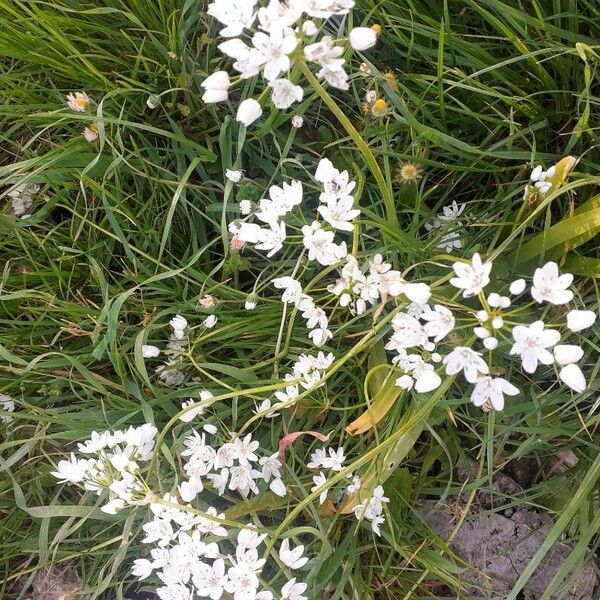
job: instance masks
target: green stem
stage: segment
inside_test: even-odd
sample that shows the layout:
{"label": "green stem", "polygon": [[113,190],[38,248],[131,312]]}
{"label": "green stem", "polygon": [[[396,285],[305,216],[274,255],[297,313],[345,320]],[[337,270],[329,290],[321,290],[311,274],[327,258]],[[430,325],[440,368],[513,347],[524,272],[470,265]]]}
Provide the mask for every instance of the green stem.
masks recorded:
{"label": "green stem", "polygon": [[314,75],[304,60],[297,60],[296,64],[310,83],[313,88],[336,117],[362,153],[376,181],[381,193],[384,202],[387,219],[392,228],[398,229],[398,222],[392,194],[379,165],[371,149],[361,136],[341,109]]}

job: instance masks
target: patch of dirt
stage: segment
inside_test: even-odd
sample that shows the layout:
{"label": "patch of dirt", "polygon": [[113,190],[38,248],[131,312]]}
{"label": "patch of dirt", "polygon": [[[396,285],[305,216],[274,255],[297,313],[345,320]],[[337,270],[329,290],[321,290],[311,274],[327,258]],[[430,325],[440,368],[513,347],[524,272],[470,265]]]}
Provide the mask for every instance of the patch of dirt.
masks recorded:
{"label": "patch of dirt", "polygon": [[[499,475],[492,484],[492,490],[478,492],[469,514],[450,546],[455,554],[470,565],[460,576],[465,586],[463,592],[467,598],[486,600],[504,600],[518,578],[546,538],[554,522],[547,513],[523,507],[508,510],[501,513],[488,511],[503,504],[503,496],[516,494],[521,490],[520,486],[507,476]],[[573,544],[557,542],[546,555],[519,596],[523,600],[539,600],[557,572],[573,549]],[[442,539],[447,541],[465,506],[466,494],[458,497],[453,505],[424,501],[420,514],[428,524]],[[599,582],[590,559],[581,563],[575,573],[569,573],[567,580],[556,594],[552,596],[553,600],[595,600],[599,597],[593,593]],[[473,472],[472,467],[457,469],[457,478],[462,481],[466,480],[469,471]]]}
{"label": "patch of dirt", "polygon": [[79,591],[82,589],[81,581],[75,569],[69,566],[62,567],[58,566],[49,566],[41,569],[37,572],[33,582],[33,589],[29,600],[77,600]]}

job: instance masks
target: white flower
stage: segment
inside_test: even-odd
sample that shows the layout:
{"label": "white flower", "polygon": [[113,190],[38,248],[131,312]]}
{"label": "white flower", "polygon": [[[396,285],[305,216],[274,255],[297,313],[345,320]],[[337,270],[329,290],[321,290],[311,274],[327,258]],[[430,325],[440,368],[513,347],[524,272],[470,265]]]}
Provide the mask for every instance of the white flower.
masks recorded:
{"label": "white flower", "polygon": [[132,574],[140,580],[144,579],[151,575],[154,568],[152,562],[146,559],[137,559],[133,561]]}
{"label": "white flower", "polygon": [[[200,401],[196,407],[188,410],[179,417],[182,422],[190,422],[198,416],[203,414],[208,404],[210,404],[208,401],[214,397],[210,391],[206,390],[201,390],[199,394]],[[183,402],[181,408],[183,410],[196,404],[197,400],[191,398],[187,401]]]}
{"label": "white flower", "polygon": [[438,388],[442,382],[441,378],[438,373],[435,372],[433,366],[425,363],[413,371],[413,374],[415,378],[415,391],[419,393],[426,393]]}
{"label": "white flower", "polygon": [[485,376],[477,380],[471,395],[471,400],[476,407],[481,407],[489,402],[496,411],[502,411],[504,407],[504,394],[511,396],[515,396],[520,393],[518,389],[507,380],[499,377],[494,378],[489,376]]}
{"label": "white flower", "polygon": [[428,322],[423,327],[428,337],[434,337],[433,341],[436,343],[440,341],[444,338],[454,329],[455,321],[453,314],[448,308],[440,305],[434,305],[433,310],[426,311],[422,313],[421,318]]}
{"label": "white flower", "polygon": [[526,286],[526,281],[523,279],[517,279],[510,284],[509,291],[512,295],[520,295],[525,290]]}
{"label": "white flower", "polygon": [[250,295],[246,298],[244,306],[245,310],[253,310],[256,308],[257,304],[257,297],[254,295]]}
{"label": "white flower", "polygon": [[[322,471],[317,475],[313,476],[313,480],[314,486],[311,487],[311,492],[314,492],[326,483],[327,483],[327,479]],[[319,500],[320,504],[324,503],[327,497],[328,493],[328,489],[326,488],[320,493]]]}
{"label": "white flower", "polygon": [[234,600],[254,600],[256,597],[256,593],[259,586],[260,582],[256,574],[245,564],[229,568],[228,573],[228,580],[224,583],[225,590],[233,595]]}
{"label": "white flower", "polygon": [[267,257],[271,257],[282,249],[283,243],[286,239],[286,229],[285,222],[281,221],[280,223],[271,223],[269,228],[261,228],[260,231],[259,243],[255,247],[260,250],[268,250]]}
{"label": "white flower", "polygon": [[344,54],[344,48],[340,46],[336,46],[332,37],[327,35],[323,37],[320,41],[307,46],[303,49],[305,57],[308,61],[317,62],[320,66],[335,69],[341,68],[345,61],[341,56]]}
{"label": "white flower", "polygon": [[554,177],[556,171],[556,167],[554,166],[548,169],[548,171],[544,171],[541,165],[536,166],[531,174],[530,179],[534,183],[534,187],[544,196],[551,188],[553,184],[550,180],[549,182],[548,179]]}
{"label": "white flower", "polygon": [[297,583],[295,578],[291,578],[283,587],[281,591],[281,600],[308,600],[308,598],[303,595],[307,588],[307,584],[299,582]]}
{"label": "white flower", "polygon": [[492,266],[491,262],[482,263],[480,255],[476,252],[472,258],[471,264],[467,264],[459,262],[453,263],[453,269],[458,277],[450,279],[450,284],[458,288],[463,290],[463,297],[469,297],[479,294],[482,290],[490,281],[489,277]]}
{"label": "white flower", "polygon": [[239,183],[243,177],[243,171],[239,170],[226,169],[225,175],[227,179],[234,183]]}
{"label": "white flower", "polygon": [[271,280],[275,288],[284,290],[281,301],[285,303],[296,303],[302,298],[302,286],[300,282],[289,276],[285,276]]}
{"label": "white flower", "polygon": [[338,200],[331,199],[324,205],[319,206],[317,210],[325,220],[334,228],[343,231],[353,231],[354,227],[351,221],[360,214],[360,210],[352,208],[354,200],[352,196],[346,196]]}
{"label": "white flower", "polygon": [[560,332],[550,329],[544,329],[544,322],[540,320],[533,323],[529,326],[515,326],[512,331],[513,337],[515,342],[512,347],[510,353],[512,355],[518,354],[521,358],[523,369],[528,373],[535,373],[539,361],[543,364],[552,364],[554,361],[554,357],[547,349],[556,345],[560,339]]}
{"label": "white flower", "polygon": [[292,118],[291,122],[292,126],[296,129],[298,129],[302,127],[304,123],[304,120],[302,116],[298,115],[294,115]]}
{"label": "white flower", "polygon": [[224,37],[236,37],[243,33],[244,29],[250,27],[255,18],[255,14],[254,9],[256,4],[256,0],[214,0],[208,5],[207,14],[212,16],[225,26],[219,33]]}
{"label": "white flower", "polygon": [[[238,224],[235,228],[235,235],[242,241],[246,243],[250,243],[255,244],[259,242],[261,235],[262,230],[260,226],[255,223],[251,223],[243,222]],[[233,222],[229,228],[231,233],[232,228]]]}
{"label": "white flower", "polygon": [[225,574],[225,564],[223,560],[219,558],[213,562],[212,566],[205,563],[199,563],[198,568],[193,570],[192,579],[193,583],[196,589],[196,593],[201,597],[207,597],[213,600],[220,600],[224,591],[228,578]]}
{"label": "white flower", "polygon": [[579,367],[575,364],[569,364],[561,368],[559,375],[560,379],[570,388],[579,393],[584,392],[587,386],[584,375]]}
{"label": "white flower", "polygon": [[153,345],[148,345],[144,344],[143,346],[142,344],[142,356],[145,358],[154,358],[160,355],[160,349],[157,347]]}
{"label": "white flower", "polygon": [[262,109],[259,103],[254,98],[249,98],[240,103],[236,116],[236,120],[246,126],[250,125],[262,115]]}
{"label": "white flower", "polygon": [[548,262],[541,268],[537,268],[534,274],[531,292],[532,297],[539,303],[546,301],[552,304],[557,305],[565,304],[572,300],[574,295],[573,292],[567,289],[573,281],[573,274],[567,274],[559,275],[558,265],[554,262]]}
{"label": "white flower", "polygon": [[596,315],[593,311],[587,310],[571,310],[567,315],[567,327],[574,332],[578,332],[586,329],[592,326],[596,319]]}
{"label": "white flower", "polygon": [[287,489],[284,483],[281,478],[277,478],[271,481],[269,485],[269,489],[279,497],[284,497],[287,493]]}
{"label": "white flower", "polygon": [[272,90],[271,98],[274,106],[279,109],[287,109],[295,102],[300,102],[303,98],[303,89],[299,86],[294,84],[288,80],[283,78],[281,79],[275,79],[269,82],[269,86]]}
{"label": "white flower", "polygon": [[333,335],[329,329],[325,328],[316,328],[311,330],[308,334],[309,338],[316,347],[320,347],[324,345],[329,339],[332,339]]}
{"label": "white flower", "polygon": [[178,487],[179,494],[181,498],[184,502],[192,502],[200,492],[204,490],[201,478],[196,477],[192,477],[187,481],[183,481]]}
{"label": "white flower", "polygon": [[90,97],[84,92],[75,92],[67,95],[67,104],[73,111],[78,112],[84,112],[90,107],[91,101]]}
{"label": "white flower", "polygon": [[349,175],[348,171],[340,171],[333,166],[332,162],[325,158],[320,160],[315,173],[315,179],[323,184],[324,191],[320,196],[321,202],[327,203],[331,200],[337,200],[345,197],[350,196],[357,183],[349,181]]}
{"label": "white flower", "polygon": [[264,77],[269,81],[275,80],[281,73],[289,70],[291,63],[289,56],[297,46],[298,40],[293,32],[279,28],[272,28],[268,35],[263,32],[256,32],[251,39],[255,50],[252,54],[251,60],[256,64],[263,66]]}
{"label": "white flower", "polygon": [[204,327],[208,328],[212,328],[217,324],[218,318],[213,314],[214,315],[209,315],[202,323]]}
{"label": "white flower", "polygon": [[403,375],[395,380],[395,385],[401,389],[406,390],[411,390],[414,385],[414,381],[412,377],[408,375]]}
{"label": "white flower", "polygon": [[365,27],[355,27],[350,31],[349,38],[350,44],[353,49],[360,51],[366,50],[372,47],[376,44],[377,38],[375,31],[373,29]]}
{"label": "white flower", "polygon": [[489,350],[493,350],[497,347],[499,342],[498,342],[497,338],[492,337],[488,337],[483,340],[483,344],[485,348]]}
{"label": "white flower", "polygon": [[217,71],[211,75],[200,84],[205,90],[201,99],[206,103],[217,103],[228,99],[228,90],[230,86],[230,81],[228,73],[225,71]]}
{"label": "white flower", "polygon": [[583,357],[584,351],[580,346],[574,345],[556,345],[553,349],[555,359],[558,365],[563,366],[569,364],[578,362]]}
{"label": "white flower", "polygon": [[186,319],[180,315],[177,315],[169,321],[169,323],[173,330],[178,340],[180,336],[178,334],[182,335],[188,324]]}
{"label": "white flower", "polygon": [[304,549],[303,545],[298,546],[292,550],[290,548],[290,538],[286,538],[282,541],[278,556],[285,565],[292,569],[298,569],[305,565],[308,561],[308,557],[303,557]]}
{"label": "white flower", "polygon": [[489,367],[482,358],[480,354],[467,347],[459,347],[454,348],[443,360],[443,363],[446,367],[446,373],[449,375],[454,375],[462,371],[467,381],[471,383],[475,383],[481,375],[485,375],[489,373]]}
{"label": "white flower", "polygon": [[304,246],[308,251],[308,256],[309,260],[315,260],[324,266],[333,265],[346,256],[347,252],[345,241],[338,245],[333,242],[335,232],[323,230],[319,222],[314,221],[311,225],[306,225],[302,227],[303,239]]}
{"label": "white flower", "polygon": [[84,127],[83,135],[85,140],[90,143],[98,139],[98,131],[94,124],[93,126]]}

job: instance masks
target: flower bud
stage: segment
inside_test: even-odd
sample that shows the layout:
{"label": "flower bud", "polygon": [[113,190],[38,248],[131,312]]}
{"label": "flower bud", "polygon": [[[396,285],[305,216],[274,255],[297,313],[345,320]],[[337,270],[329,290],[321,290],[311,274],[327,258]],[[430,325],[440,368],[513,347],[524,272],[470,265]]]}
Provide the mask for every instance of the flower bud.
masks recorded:
{"label": "flower bud", "polygon": [[153,345],[142,345],[142,356],[145,358],[154,358],[160,355],[160,349],[157,347]]}
{"label": "flower bud", "polygon": [[228,90],[230,85],[229,74],[225,71],[217,71],[211,75],[200,84],[205,90],[202,99],[205,103],[216,103],[224,101],[228,98]]}
{"label": "flower bud", "polygon": [[236,117],[236,120],[246,126],[248,126],[258,119],[262,113],[262,109],[259,103],[254,98],[248,98],[239,105]]}
{"label": "flower bud", "polygon": [[526,281],[523,279],[518,279],[514,281],[510,284],[509,291],[512,295],[517,295],[522,294],[526,287]]}
{"label": "flower bud", "polygon": [[567,326],[571,331],[576,332],[584,330],[592,326],[596,319],[596,315],[593,311],[587,310],[571,310],[567,315]]}
{"label": "flower bud", "polygon": [[576,392],[581,393],[586,389],[586,383],[585,378],[580,368],[575,364],[568,364],[561,369],[559,373],[560,379],[568,386]]}
{"label": "flower bud", "polygon": [[359,51],[363,51],[373,47],[376,43],[377,37],[376,33],[373,29],[365,27],[357,27],[351,30],[349,37],[350,44],[352,48]]}
{"label": "flower bud", "polygon": [[569,364],[578,362],[582,357],[584,353],[582,347],[575,345],[556,345],[553,350],[556,361],[561,367]]}

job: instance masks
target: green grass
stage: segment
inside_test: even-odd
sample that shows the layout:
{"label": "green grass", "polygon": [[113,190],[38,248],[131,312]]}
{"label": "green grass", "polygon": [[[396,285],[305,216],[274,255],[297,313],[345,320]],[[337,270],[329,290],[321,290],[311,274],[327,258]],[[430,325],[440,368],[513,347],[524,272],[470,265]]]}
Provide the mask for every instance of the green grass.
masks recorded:
{"label": "green grass", "polygon": [[[293,113],[271,112],[241,140],[232,118],[238,98],[227,108],[203,105],[199,83],[221,63],[204,1],[107,0],[99,6],[66,0],[49,3],[0,1],[0,181],[0,393],[10,394],[19,404],[11,426],[0,425],[0,598],[27,598],[35,571],[46,564],[74,562],[84,582],[84,598],[123,598],[137,590],[127,564],[138,555],[141,517],[107,517],[89,509],[95,499],[56,485],[51,467],[92,431],[153,421],[160,429],[200,387],[231,396],[217,406],[213,417],[236,431],[243,426],[254,400],[247,390],[279,381],[293,356],[307,349],[306,332],[297,319],[285,320],[279,353],[273,352],[281,322],[281,304],[268,285],[271,277],[289,272],[296,261],[287,255],[270,262],[257,252],[245,252],[246,263],[230,253],[224,225],[236,216],[235,195],[258,193],[283,176],[302,177],[323,155],[350,169],[359,182],[365,232],[358,249],[383,252],[424,280],[437,279],[443,257],[423,225],[451,201],[465,202],[464,252],[497,253],[495,268],[508,281],[545,257],[559,258],[579,276],[577,289],[590,308],[597,307],[599,204],[600,8],[594,0],[380,0],[359,0],[354,21],[379,22],[383,29],[377,51],[365,54],[391,113],[377,120],[360,111],[369,80],[357,76],[349,92],[332,95],[376,157],[393,200],[399,227],[390,227],[389,210],[356,145],[313,91],[299,107],[307,125],[294,135],[288,123]],[[541,553],[558,537],[573,541],[575,549],[554,584],[574,576],[587,547],[596,552],[600,539],[598,512],[598,333],[583,339],[590,388],[582,395],[535,382],[500,415],[484,417],[455,385],[425,413],[421,424],[410,410],[422,408],[396,403],[376,430],[344,441],[344,428],[366,409],[363,385],[377,336],[359,353],[352,349],[369,325],[356,320],[337,337],[331,349],[348,363],[301,410],[285,417],[284,428],[295,431],[317,428],[352,446],[353,456],[376,456],[392,440],[405,441],[385,490],[392,499],[388,530],[379,541],[342,518],[328,519],[306,500],[310,492],[296,480],[288,512],[298,505],[297,527],[309,527],[319,541],[311,550],[318,557],[310,574],[311,599],[461,598],[460,563],[415,515],[420,499],[457,496],[460,486],[450,478],[454,464],[467,456],[481,462],[482,476],[465,487],[467,492],[489,487],[494,473],[527,465],[524,493],[505,499],[506,505],[545,507],[557,524]],[[219,298],[219,327],[198,339],[186,368],[189,380],[183,389],[163,388],[141,356],[141,342],[165,343],[168,319],[178,312],[196,327],[208,313],[197,304],[204,293]],[[521,213],[522,191],[532,164],[552,164],[569,153],[580,159],[564,193],[542,206]],[[6,193],[20,182],[42,186],[27,220],[14,219]],[[97,103],[95,116],[74,114],[65,107],[65,93],[84,89]],[[224,187],[224,171],[240,160],[257,189]],[[418,163],[423,175],[416,185],[398,186],[393,179],[399,162]],[[555,454],[569,448],[580,461],[563,476],[548,476]],[[280,421],[260,429],[261,444],[275,449],[281,434]],[[98,143],[86,144],[80,131],[93,120],[102,118]],[[243,302],[253,288],[262,299],[255,311],[243,311]],[[290,451],[290,464],[300,467],[309,441]],[[162,105],[152,110],[145,105],[149,94],[161,94]],[[565,221],[587,201],[583,222]],[[243,95],[252,95],[254,83],[248,81]],[[549,588],[543,600],[559,597]],[[529,247],[528,264],[519,255]]]}

